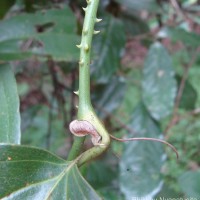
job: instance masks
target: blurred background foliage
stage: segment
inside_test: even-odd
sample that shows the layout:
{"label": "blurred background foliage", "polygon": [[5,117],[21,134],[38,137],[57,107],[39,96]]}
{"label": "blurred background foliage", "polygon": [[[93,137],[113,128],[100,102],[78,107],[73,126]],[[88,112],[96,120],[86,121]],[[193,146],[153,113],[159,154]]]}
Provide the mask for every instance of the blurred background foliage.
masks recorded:
{"label": "blurred background foliage", "polygon": [[[96,30],[100,30],[101,34],[94,37],[91,67],[91,89],[92,101],[98,114],[112,134],[118,137],[149,137],[162,138],[173,144],[177,148],[180,157],[178,161],[171,149],[158,143],[146,141],[128,142],[124,144],[114,141],[106,154],[83,169],[83,174],[95,189],[108,200],[129,200],[134,197],[144,197],[148,199],[163,197],[189,197],[196,198],[200,197],[200,90],[199,82],[200,78],[200,0],[195,0],[101,0],[97,18],[103,18],[103,21],[96,26]],[[84,16],[82,7],[86,5],[85,0],[2,0],[0,4],[0,63],[6,62],[12,66],[16,75],[21,105],[22,131],[22,144],[31,145],[47,149],[66,159],[72,144],[73,139],[68,129],[68,125],[76,116],[76,107],[78,100],[73,93],[78,87],[78,68],[79,50],[74,46],[79,43]],[[90,147],[90,142],[86,141],[85,148]]]}

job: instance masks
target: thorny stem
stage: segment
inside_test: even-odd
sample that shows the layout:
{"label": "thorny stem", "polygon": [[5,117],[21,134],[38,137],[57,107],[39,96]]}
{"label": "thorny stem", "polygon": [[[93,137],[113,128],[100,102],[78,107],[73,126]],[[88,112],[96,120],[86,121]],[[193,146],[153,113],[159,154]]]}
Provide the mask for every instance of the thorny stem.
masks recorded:
{"label": "thorny stem", "polygon": [[[81,44],[76,46],[80,49],[79,72],[79,90],[75,93],[79,96],[78,115],[78,120],[85,120],[91,123],[95,127],[102,139],[101,142],[102,145],[98,146],[95,146],[83,153],[78,162],[79,166],[96,157],[104,152],[108,147],[110,143],[110,138],[108,133],[96,115],[93,108],[91,104],[90,93],[90,61],[91,47],[93,35],[98,33],[98,31],[94,31],[94,27],[95,23],[102,21],[96,18],[97,11],[99,0],[87,0],[87,7],[83,8],[85,12],[85,17],[83,26]],[[84,138],[78,138],[76,137],[68,158],[68,160],[72,160],[76,158],[80,153],[84,142]]]}
{"label": "thorny stem", "polygon": [[[90,62],[91,46],[93,34],[96,34],[100,31],[94,31],[94,27],[95,23],[102,20],[97,19],[96,16],[99,0],[87,0],[87,6],[88,7],[84,8],[85,13],[84,26],[83,24],[82,37],[81,44],[76,46],[81,49],[80,50],[79,73],[79,90],[75,93],[79,96],[78,117],[79,122],[86,121],[90,123],[94,128],[97,133],[101,136],[101,140],[99,144],[100,145],[96,145],[83,153],[80,156],[80,153],[83,145],[84,137],[76,137],[68,158],[68,160],[72,160],[78,157],[79,154],[79,158],[77,161],[77,165],[80,166],[102,154],[108,147],[110,143],[110,137],[118,141],[125,142],[125,141],[146,140],[161,142],[168,145],[175,151],[178,159],[178,154],[176,149],[170,144],[162,140],[153,138],[138,138],[120,139],[113,136],[109,134],[99,119],[96,115],[92,106],[90,96]],[[90,134],[92,133],[87,133]]]}

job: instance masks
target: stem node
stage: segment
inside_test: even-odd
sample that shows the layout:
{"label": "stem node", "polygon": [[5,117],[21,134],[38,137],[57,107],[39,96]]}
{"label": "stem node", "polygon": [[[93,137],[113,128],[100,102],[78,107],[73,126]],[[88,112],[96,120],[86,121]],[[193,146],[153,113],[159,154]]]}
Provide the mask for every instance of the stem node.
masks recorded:
{"label": "stem node", "polygon": [[89,45],[87,43],[84,48],[85,51],[89,51]]}

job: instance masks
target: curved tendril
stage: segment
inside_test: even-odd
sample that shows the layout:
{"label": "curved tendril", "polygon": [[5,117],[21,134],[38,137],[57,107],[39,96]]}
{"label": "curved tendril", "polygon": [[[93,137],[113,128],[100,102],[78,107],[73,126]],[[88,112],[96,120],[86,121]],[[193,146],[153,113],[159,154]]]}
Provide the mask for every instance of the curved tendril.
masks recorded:
{"label": "curved tendril", "polygon": [[179,155],[177,149],[171,144],[163,140],[155,138],[142,137],[136,138],[130,138],[124,139],[118,138],[112,135],[110,135],[111,138],[117,141],[121,142],[136,141],[140,140],[153,141],[162,143],[170,147],[176,154],[177,159],[179,159]]}

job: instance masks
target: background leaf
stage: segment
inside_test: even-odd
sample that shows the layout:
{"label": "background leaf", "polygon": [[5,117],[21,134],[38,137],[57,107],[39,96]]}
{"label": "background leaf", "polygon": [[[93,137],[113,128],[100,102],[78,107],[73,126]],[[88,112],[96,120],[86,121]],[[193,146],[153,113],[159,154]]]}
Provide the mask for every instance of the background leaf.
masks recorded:
{"label": "background leaf", "polygon": [[200,36],[197,34],[196,33],[187,31],[181,28],[164,27],[158,34],[159,37],[162,38],[167,38],[167,37],[172,39],[172,41],[180,41],[184,43],[184,45],[186,45],[195,48],[193,47],[198,47],[199,45],[198,41],[200,40]]}
{"label": "background leaf", "polygon": [[[198,96],[197,92],[194,88],[189,81],[190,80],[186,80],[184,89],[183,90],[182,96],[180,102],[180,108],[186,109],[187,110],[191,110],[195,108],[195,106]],[[176,79],[179,86],[181,82],[181,78],[180,76],[176,76]]]}
{"label": "background leaf", "polygon": [[125,43],[125,33],[123,25],[121,21],[117,19],[110,16],[109,16],[104,15],[102,23],[101,21],[96,28],[96,29],[101,31],[102,32],[98,36],[94,37],[94,42],[93,50],[94,48],[95,59],[91,67],[91,72],[92,78],[96,80],[99,83],[107,83],[110,79],[113,74],[119,68],[120,64],[120,58],[122,55]]}
{"label": "background leaf", "polygon": [[30,147],[22,146],[17,146],[1,145],[0,148],[1,155],[0,160],[0,197],[3,200],[25,200],[29,199],[36,200],[54,199],[67,200],[71,199],[73,200],[81,198],[85,200],[91,199],[99,200],[100,198],[91,187],[80,174],[78,168],[74,162],[67,162],[44,150],[39,149]]}
{"label": "background leaf", "polygon": [[12,70],[10,65],[8,64],[0,64],[0,142],[3,143],[7,143],[20,144],[21,133],[20,128],[20,122],[19,103],[19,99],[16,82],[13,71]]}
{"label": "background leaf", "polygon": [[154,11],[158,11],[158,7],[155,0],[139,0],[141,1],[135,0],[114,0],[116,1],[124,6],[125,6],[129,9],[139,11],[143,10]]}
{"label": "background leaf", "polygon": [[0,27],[1,31],[0,36],[0,47],[2,43],[2,47],[0,49],[0,60],[10,60],[23,59],[32,55],[45,56],[50,56],[59,61],[70,61],[78,58],[78,50],[74,45],[79,41],[79,37],[75,35],[75,31],[76,23],[75,18],[70,10],[67,7],[62,9],[54,9],[42,11],[39,11],[34,14],[22,14],[0,22]]}
{"label": "background leaf", "polygon": [[121,16],[120,16],[123,21],[125,28],[126,32],[131,36],[133,36],[146,33],[149,31],[149,27],[148,26],[143,20],[136,16],[135,17],[135,13],[126,11],[127,12],[122,13]]}
{"label": "background leaf", "polygon": [[[148,199],[153,199],[154,195],[158,193],[162,187],[161,170],[164,160],[164,153],[162,144],[148,141],[136,141],[132,142],[128,142],[124,144],[124,150],[120,162],[120,188],[122,192],[128,200],[134,197],[144,197]],[[152,119],[144,107],[141,103],[136,109],[133,114],[131,124],[132,129],[138,133],[137,137],[151,137],[158,138],[161,136],[161,132],[157,125]],[[132,137],[134,136],[129,134],[127,137]]]}
{"label": "background leaf", "polygon": [[176,94],[176,83],[174,75],[174,72],[171,59],[167,51],[160,42],[155,42],[150,48],[144,65],[142,86],[143,92],[143,101],[150,113],[155,119],[159,120],[169,115],[172,111]]}
{"label": "background leaf", "polygon": [[99,85],[96,90],[98,92],[94,97],[95,105],[98,111],[98,115],[102,118],[104,118],[114,111],[120,104],[123,100],[124,95],[126,90],[125,89],[126,84],[123,78],[121,77],[114,77],[110,80],[109,84],[103,85]]}
{"label": "background leaf", "polygon": [[181,175],[179,179],[179,183],[182,190],[186,195],[188,197],[197,198],[197,200],[200,196],[200,192],[199,188],[200,184],[200,172],[199,170],[197,171],[188,171]]}

